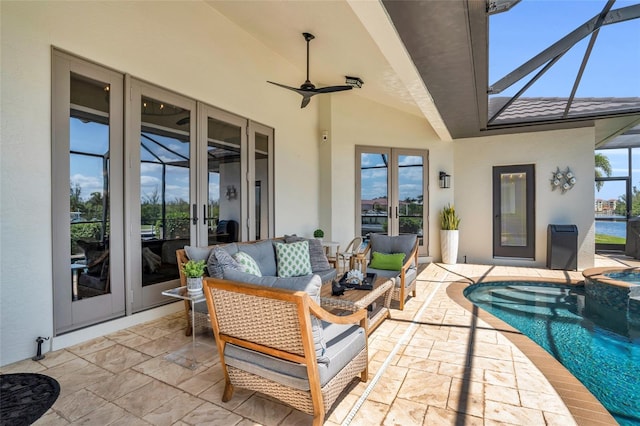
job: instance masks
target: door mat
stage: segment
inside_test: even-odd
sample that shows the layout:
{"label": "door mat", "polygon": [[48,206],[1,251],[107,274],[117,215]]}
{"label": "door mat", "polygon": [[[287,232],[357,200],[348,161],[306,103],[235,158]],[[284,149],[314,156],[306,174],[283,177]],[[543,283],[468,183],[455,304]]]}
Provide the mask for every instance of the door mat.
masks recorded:
{"label": "door mat", "polygon": [[43,415],[54,403],[59,395],[60,389],[59,383],[49,376],[33,373],[0,374],[0,426],[15,426],[30,425]]}

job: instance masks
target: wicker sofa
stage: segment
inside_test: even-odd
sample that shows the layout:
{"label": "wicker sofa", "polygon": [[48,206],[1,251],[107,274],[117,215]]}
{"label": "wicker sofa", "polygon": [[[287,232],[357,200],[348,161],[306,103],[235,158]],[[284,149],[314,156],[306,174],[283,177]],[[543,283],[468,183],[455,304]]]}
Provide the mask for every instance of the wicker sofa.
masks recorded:
{"label": "wicker sofa", "polygon": [[259,277],[237,271],[230,271],[224,280],[209,278],[204,279],[204,289],[225,380],[222,402],[231,400],[235,386],[266,394],[312,416],[314,425],[322,425],[326,413],[349,383],[359,376],[362,381],[366,381],[368,356],[366,329],[366,309],[344,316],[336,316],[324,310],[319,304],[321,281],[317,275],[292,278]]}
{"label": "wicker sofa", "polygon": [[[213,254],[214,248],[220,248],[232,256],[239,252],[243,252],[251,256],[257,264],[262,275],[274,277],[278,275],[278,268],[275,243],[293,243],[305,240],[309,245],[310,262],[313,274],[318,275],[323,283],[328,282],[335,278],[337,274],[336,269],[330,266],[319,241],[286,235],[280,238],[215,245],[203,247],[187,246],[176,251],[177,263],[180,275],[181,286],[186,286],[186,278],[182,271],[182,265],[189,260],[203,260],[207,262],[208,275],[222,279],[222,275],[216,275],[214,271],[217,267],[215,258]],[[196,303],[194,317],[195,327],[207,327],[209,323],[207,308],[205,303]],[[186,334],[190,335],[192,331],[191,322],[191,305],[189,301],[185,301],[185,310],[188,323]]]}

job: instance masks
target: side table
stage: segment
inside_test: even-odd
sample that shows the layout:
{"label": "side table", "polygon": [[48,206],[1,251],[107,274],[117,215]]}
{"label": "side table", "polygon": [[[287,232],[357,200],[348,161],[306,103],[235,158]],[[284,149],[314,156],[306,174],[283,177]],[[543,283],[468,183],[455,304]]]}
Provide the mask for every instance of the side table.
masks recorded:
{"label": "side table", "polygon": [[195,324],[195,303],[206,303],[206,299],[204,293],[193,295],[189,295],[186,285],[168,290],[162,292],[162,295],[184,300],[191,304],[191,331],[192,341],[190,346],[191,352],[190,354],[187,353],[189,348],[182,348],[167,355],[165,359],[169,360],[189,369],[194,370],[198,367],[197,357],[198,345],[196,341]]}

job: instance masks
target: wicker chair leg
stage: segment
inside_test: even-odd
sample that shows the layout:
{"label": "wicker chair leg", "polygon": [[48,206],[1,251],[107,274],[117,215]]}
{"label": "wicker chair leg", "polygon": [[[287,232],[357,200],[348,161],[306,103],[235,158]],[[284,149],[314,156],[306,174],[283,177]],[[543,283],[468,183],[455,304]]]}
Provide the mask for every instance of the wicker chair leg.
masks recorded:
{"label": "wicker chair leg", "polygon": [[367,382],[368,380],[368,362],[364,369],[361,373],[360,377],[362,382]]}
{"label": "wicker chair leg", "polygon": [[228,402],[232,398],[234,390],[234,386],[229,382],[231,381],[226,381],[225,386],[224,393],[223,391],[222,401],[224,402]]}
{"label": "wicker chair leg", "polygon": [[323,410],[322,412],[318,413],[315,414],[313,418],[313,426],[322,426],[324,422],[324,416],[325,414]]}

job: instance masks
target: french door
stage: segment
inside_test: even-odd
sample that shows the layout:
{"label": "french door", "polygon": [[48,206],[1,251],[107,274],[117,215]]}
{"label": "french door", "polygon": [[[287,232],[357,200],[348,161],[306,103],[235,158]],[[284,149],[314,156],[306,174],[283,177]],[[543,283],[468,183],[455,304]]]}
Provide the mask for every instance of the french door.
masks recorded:
{"label": "french door", "polygon": [[420,254],[427,254],[428,230],[427,222],[428,212],[425,206],[425,199],[428,199],[428,151],[418,150],[358,146],[356,150],[356,168],[358,172],[356,178],[356,234],[367,238],[374,233],[393,235],[418,234]]}
{"label": "french door", "polygon": [[494,215],[493,238],[493,257],[511,257],[535,259],[535,169],[533,164],[528,165],[497,166],[493,168],[493,211]]}
{"label": "french door", "polygon": [[180,285],[176,251],[186,245],[204,246],[274,236],[273,181],[273,129],[170,91],[54,50],[52,82],[52,199],[54,315],[55,333],[59,334],[121,316],[127,315],[173,301],[161,295],[162,291]]}
{"label": "french door", "polygon": [[122,213],[123,207],[123,120],[123,79],[122,75],[54,50],[52,65],[52,235],[54,244],[52,252],[53,273],[54,327],[56,335],[78,328],[125,315],[123,227]]}

